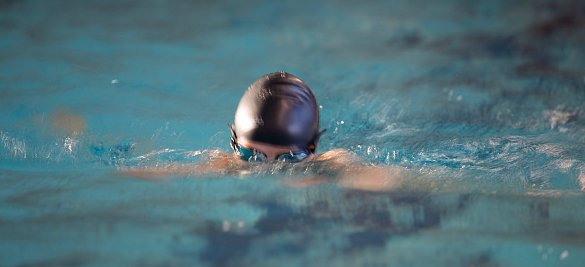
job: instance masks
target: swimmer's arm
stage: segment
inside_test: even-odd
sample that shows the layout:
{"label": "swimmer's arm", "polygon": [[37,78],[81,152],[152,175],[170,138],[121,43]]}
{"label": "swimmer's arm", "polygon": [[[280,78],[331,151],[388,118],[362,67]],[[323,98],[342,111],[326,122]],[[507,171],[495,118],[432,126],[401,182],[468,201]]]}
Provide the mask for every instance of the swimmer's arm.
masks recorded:
{"label": "swimmer's arm", "polygon": [[184,175],[204,173],[225,173],[236,172],[240,163],[237,158],[233,156],[233,153],[223,153],[216,155],[202,164],[171,164],[163,166],[138,168],[122,169],[120,170],[124,175],[134,177],[146,179],[150,180],[155,177],[181,176]]}
{"label": "swimmer's arm", "polygon": [[359,167],[344,173],[338,181],[339,185],[346,188],[374,191],[392,191],[398,189],[405,178],[405,170],[399,167],[379,166],[365,166],[363,167]]}
{"label": "swimmer's arm", "polygon": [[335,182],[340,186],[347,188],[374,191],[390,191],[398,189],[401,186],[402,182],[412,175],[406,168],[399,167],[368,165],[354,153],[347,150],[339,149],[335,149],[317,156],[314,160],[314,164],[318,165],[321,169],[320,174],[302,177],[299,179],[293,179],[285,181],[285,185],[292,187],[306,187]]}

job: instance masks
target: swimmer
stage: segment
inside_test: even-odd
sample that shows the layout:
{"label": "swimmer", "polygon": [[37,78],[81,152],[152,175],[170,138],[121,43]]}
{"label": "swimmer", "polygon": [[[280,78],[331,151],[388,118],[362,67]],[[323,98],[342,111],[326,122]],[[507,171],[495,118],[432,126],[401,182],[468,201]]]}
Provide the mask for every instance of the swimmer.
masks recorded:
{"label": "swimmer", "polygon": [[129,170],[125,172],[132,176],[150,179],[154,176],[164,176],[176,174],[215,173],[249,173],[254,164],[294,163],[303,165],[300,178],[286,180],[285,184],[292,187],[302,187],[332,182],[336,182],[345,187],[377,191],[394,189],[404,177],[409,176],[406,169],[375,166],[364,162],[354,153],[343,149],[336,149],[316,155],[319,139],[327,130],[319,130],[319,110],[316,99],[307,85],[298,78],[285,72],[275,72],[263,76],[252,84],[243,95],[236,110],[233,126],[227,125],[232,134],[230,142],[234,153],[217,153],[200,165],[173,165],[160,168],[150,168]]}

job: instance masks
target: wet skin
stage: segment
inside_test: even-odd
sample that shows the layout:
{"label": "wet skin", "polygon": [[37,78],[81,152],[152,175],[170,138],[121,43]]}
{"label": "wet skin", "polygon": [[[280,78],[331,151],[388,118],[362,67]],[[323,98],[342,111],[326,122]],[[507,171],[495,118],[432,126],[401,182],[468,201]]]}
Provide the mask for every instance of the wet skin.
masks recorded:
{"label": "wet skin", "polygon": [[[312,154],[300,163],[289,163],[288,167],[292,168],[299,167],[299,173],[284,178],[282,182],[284,186],[299,188],[313,186],[328,183],[337,183],[340,187],[372,191],[391,191],[399,189],[405,184],[413,182],[421,177],[402,167],[390,166],[379,166],[366,163],[355,153],[342,149],[334,149],[323,153]],[[290,146],[279,146],[242,139],[238,139],[239,145],[251,149],[255,149],[267,155],[268,162],[261,163],[244,161],[235,153],[229,153],[221,152],[215,153],[201,164],[172,164],[160,167],[152,167],[128,169],[121,170],[125,175],[144,179],[155,182],[162,182],[161,178],[168,178],[179,175],[179,176],[208,173],[245,175],[254,173],[254,166],[272,166],[280,161],[275,160],[278,156],[291,151],[297,151],[298,147]]]}

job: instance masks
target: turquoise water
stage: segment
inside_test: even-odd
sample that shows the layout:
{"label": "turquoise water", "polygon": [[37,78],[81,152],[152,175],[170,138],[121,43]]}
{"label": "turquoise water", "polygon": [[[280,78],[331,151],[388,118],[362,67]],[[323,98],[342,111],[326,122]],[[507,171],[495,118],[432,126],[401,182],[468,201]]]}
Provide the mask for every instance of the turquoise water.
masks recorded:
{"label": "turquoise water", "polygon": [[[581,266],[585,264],[585,118],[585,5],[580,1],[292,1],[22,1],[0,1],[0,266],[492,266]],[[405,168],[423,176],[398,190],[387,191],[348,189],[335,182],[300,188],[286,187],[292,173],[271,166],[246,175],[190,174],[147,180],[122,176],[120,169],[200,162],[218,150],[229,151],[229,129],[238,102],[246,87],[262,75],[278,70],[291,72],[311,87],[321,108],[321,127],[329,130],[321,139],[319,152],[341,147],[354,152],[370,164]]]}

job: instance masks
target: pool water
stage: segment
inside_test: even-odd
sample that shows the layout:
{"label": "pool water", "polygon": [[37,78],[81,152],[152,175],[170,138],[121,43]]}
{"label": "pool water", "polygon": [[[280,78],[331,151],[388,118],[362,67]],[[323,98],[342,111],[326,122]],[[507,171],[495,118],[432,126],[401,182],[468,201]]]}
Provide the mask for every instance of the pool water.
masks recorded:
{"label": "pool water", "polygon": [[[585,4],[581,1],[251,1],[23,1],[0,1],[0,266],[585,266]],[[230,150],[227,123],[231,123],[240,97],[252,82],[266,73],[283,70],[300,78],[313,90],[321,110],[321,128],[329,130],[321,139],[319,152],[342,148],[356,153],[368,164],[406,169],[420,175],[397,190],[352,189],[335,182],[304,187],[286,186],[294,175],[278,166],[265,166],[250,174],[192,174],[143,179],[127,177],[120,170],[202,162],[215,152]]]}

